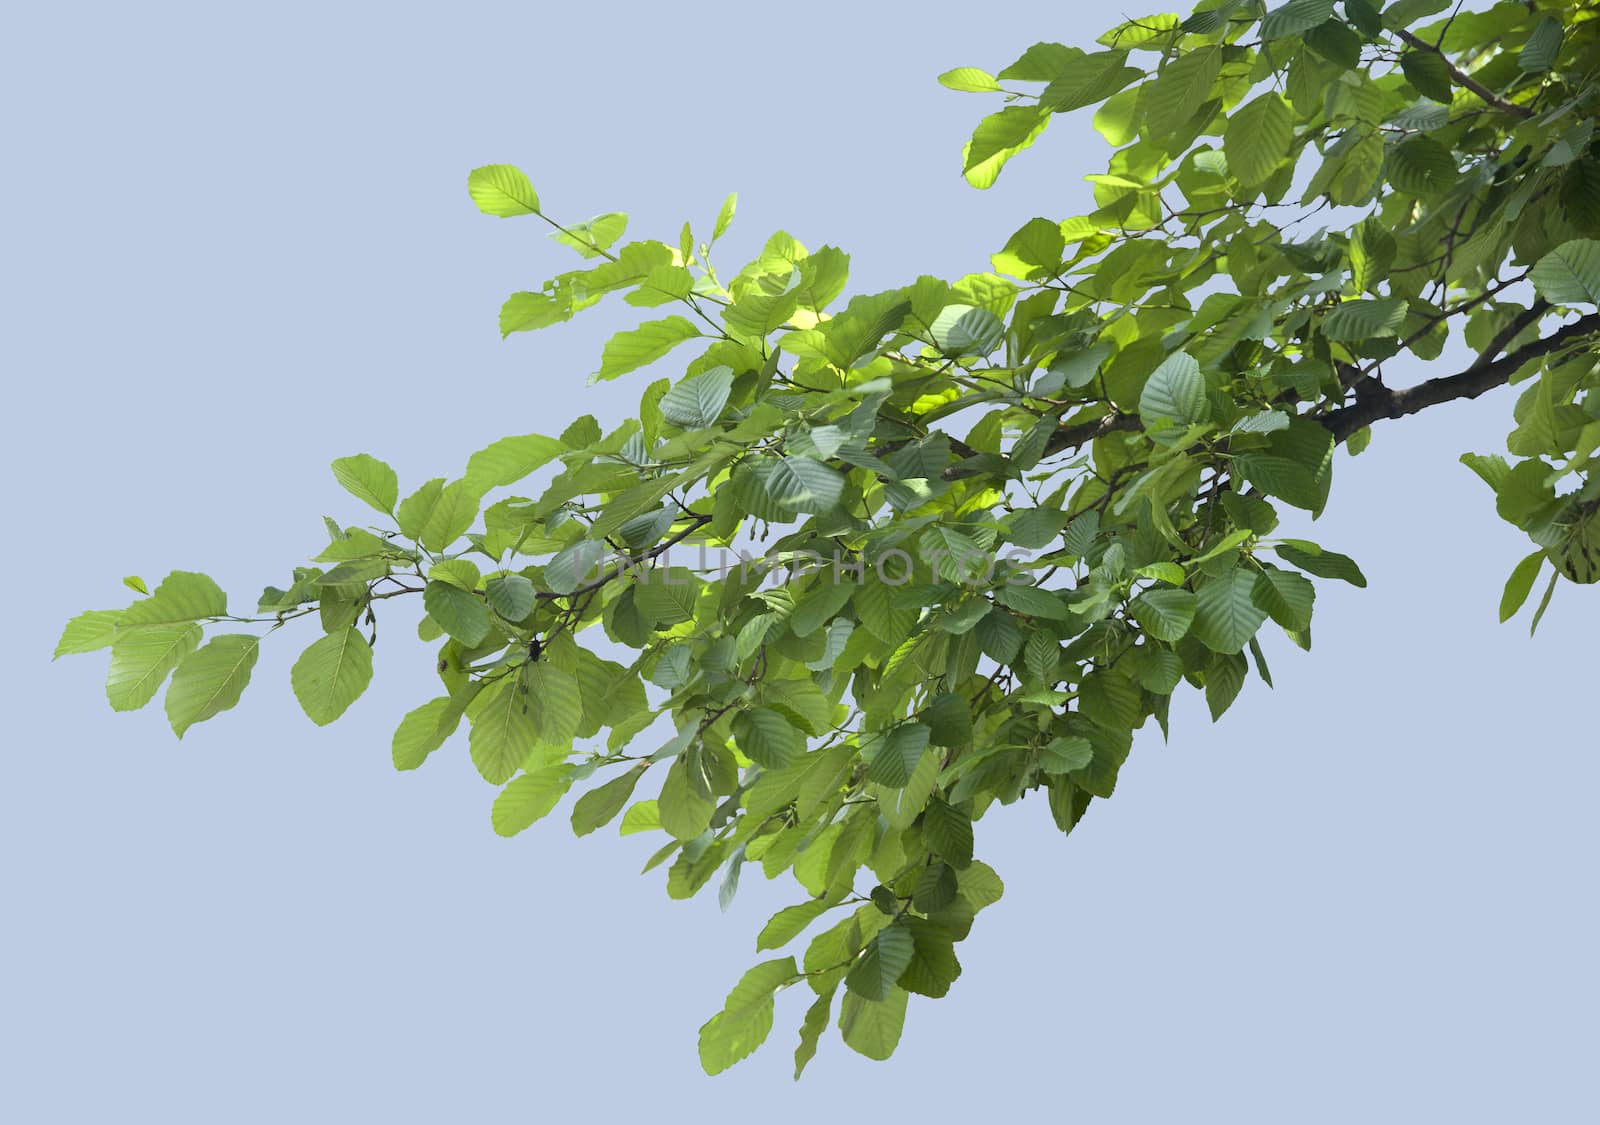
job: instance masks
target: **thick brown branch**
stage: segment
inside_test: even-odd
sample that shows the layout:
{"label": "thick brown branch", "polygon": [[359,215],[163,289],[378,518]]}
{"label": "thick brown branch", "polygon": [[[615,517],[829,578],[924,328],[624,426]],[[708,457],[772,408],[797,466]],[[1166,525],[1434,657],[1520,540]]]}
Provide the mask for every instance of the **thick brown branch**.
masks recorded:
{"label": "thick brown branch", "polygon": [[1409,388],[1388,390],[1368,396],[1318,419],[1340,443],[1371,422],[1387,418],[1400,418],[1448,401],[1475,398],[1507,382],[1513,374],[1528,362],[1561,349],[1580,337],[1600,331],[1600,313],[1590,314],[1550,335],[1497,358],[1497,352],[1546,310],[1536,305],[1507,326],[1476,361],[1460,373],[1430,380]]}

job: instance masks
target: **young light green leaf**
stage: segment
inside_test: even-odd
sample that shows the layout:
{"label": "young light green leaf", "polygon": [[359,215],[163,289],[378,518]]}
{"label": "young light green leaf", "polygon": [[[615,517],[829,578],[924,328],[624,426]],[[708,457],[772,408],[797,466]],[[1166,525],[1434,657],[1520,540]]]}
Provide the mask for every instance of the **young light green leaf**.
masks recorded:
{"label": "young light green leaf", "polygon": [[112,708],[119,711],[138,709],[150,701],[177,663],[199,645],[203,630],[198,624],[180,623],[119,629],[111,648],[111,662],[106,683],[106,693]]}
{"label": "young light green leaf", "polygon": [[249,681],[258,654],[260,637],[242,634],[227,634],[215,637],[203,647],[183,657],[176,666],[165,699],[165,710],[175,733],[180,739],[188,728],[236,705]]}
{"label": "young light green leaf", "polygon": [[564,451],[564,444],[557,439],[537,434],[528,434],[503,438],[474,453],[469,459],[464,479],[468,489],[482,495],[492,488],[512,484],[525,478]]}
{"label": "young light green leaf", "polygon": [[961,92],[995,92],[1002,88],[992,75],[981,69],[973,67],[957,67],[940,74],[937,79],[944,87]]}
{"label": "young light green leaf", "polygon": [[469,748],[472,760],[483,778],[492,784],[502,785],[527,763],[539,743],[539,723],[532,709],[544,703],[528,689],[523,676],[508,676],[496,681],[481,691],[467,708],[466,715],[470,724]]}
{"label": "young light green leaf", "polygon": [[307,716],[320,726],[333,722],[363,693],[371,680],[373,671],[372,650],[357,629],[350,627],[326,635],[311,644],[296,661],[291,670],[292,689]]}
{"label": "young light green leaf", "polygon": [[737,204],[737,193],[731,193],[724,199],[714,224],[711,240],[713,244],[728,230],[735,216]]}
{"label": "young light green leaf", "polygon": [[929,329],[935,343],[945,354],[954,356],[973,355],[986,356],[997,347],[1004,333],[1004,322],[990,309],[954,303],[944,308],[935,318]]}
{"label": "young light green leaf", "polygon": [[449,582],[429,581],[424,590],[423,603],[430,617],[448,634],[470,649],[485,640],[493,624],[488,606],[482,598]]}
{"label": "young light green leaf", "polygon": [[574,806],[571,821],[575,836],[583,836],[610,822],[629,800],[638,782],[648,767],[648,763],[639,763],[580,797]]}
{"label": "young light green leaf", "polygon": [[718,1074],[755,1051],[767,1038],[773,1022],[774,992],[801,976],[793,956],[761,963],[748,971],[730,993],[722,1010],[703,1025],[699,1035],[699,1054],[703,1069],[710,1075]]}
{"label": "young light green leaf", "polygon": [[124,627],[177,624],[227,616],[226,596],[211,578],[196,572],[175,571],[168,575],[149,597],[135,602],[122,613],[120,625]]}
{"label": "young light green leaf", "polygon": [[469,194],[480,210],[486,214],[502,217],[510,217],[538,213],[539,200],[527,176],[515,166],[504,164],[491,164],[474,169],[469,175],[468,186]]}
{"label": "young light green leaf", "polygon": [[82,654],[109,647],[114,642],[116,626],[122,617],[123,611],[119,610],[86,611],[74,618],[66,625],[55,649],[53,658],[68,654]]}
{"label": "young light green leaf", "polygon": [[551,812],[571,785],[571,769],[564,761],[538,767],[517,777],[504,787],[494,800],[491,811],[491,825],[498,835],[509,837],[521,832]]}
{"label": "young light green leaf", "polygon": [[660,359],[682,342],[702,335],[692,323],[682,316],[674,315],[661,320],[645,322],[636,328],[619,332],[613,335],[604,346],[600,370],[591,377],[591,382],[610,380]]}
{"label": "young light green leaf", "polygon": [[432,752],[440,747],[458,725],[462,713],[450,697],[440,697],[429,701],[407,713],[398,726],[392,739],[391,750],[393,764],[397,770],[409,770],[418,768]]}
{"label": "young light green leaf", "polygon": [[1527,599],[1546,557],[1545,552],[1541,550],[1529,555],[1518,563],[1506,582],[1499,607],[1499,620],[1503,623],[1515,615]]}
{"label": "young light green leaf", "polygon": [[384,462],[363,453],[338,459],[332,463],[332,470],[339,483],[354,496],[381,512],[392,515],[398,496],[398,481],[394,470]]}

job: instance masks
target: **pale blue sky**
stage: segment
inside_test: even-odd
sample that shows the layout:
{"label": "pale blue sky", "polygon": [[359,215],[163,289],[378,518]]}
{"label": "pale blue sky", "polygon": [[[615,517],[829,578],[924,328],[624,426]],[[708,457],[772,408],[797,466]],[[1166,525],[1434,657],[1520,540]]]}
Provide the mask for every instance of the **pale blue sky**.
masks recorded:
{"label": "pale blue sky", "polygon": [[727,256],[754,251],[775,227],[852,252],[858,290],[977,269],[1026,218],[1081,213],[1105,154],[1084,113],[1063,120],[987,194],[958,176],[960,143],[989,102],[933,83],[951,65],[1001,66],[1039,38],[1083,43],[1119,10],[1026,1],[1000,5],[818,3],[797,7],[480,4],[421,13],[393,5],[33,5],[9,15],[0,80],[9,113],[3,277],[13,546],[4,564],[13,606],[3,691],[10,724],[0,805],[6,914],[0,1028],[0,1116],[17,1122],[653,1119],[753,1114],[775,1122],[884,1110],[961,1121],[992,1103],[1097,1122],[1580,1121],[1595,1109],[1597,757],[1591,722],[1596,592],[1564,587],[1538,639],[1494,621],[1500,583],[1527,548],[1456,455],[1500,448],[1510,419],[1507,392],[1379,428],[1370,453],[1338,462],[1334,498],[1314,537],[1361,560],[1370,590],[1321,583],[1313,654],[1274,644],[1275,693],[1257,682],[1215,728],[1191,694],[1175,705],[1172,744],[1142,732],[1117,794],[1064,841],[1033,799],[981,821],[977,847],[1008,887],[960,950],[966,972],[946,1001],[915,1000],[898,1057],[873,1065],[828,1038],[802,1085],[787,1078],[803,997],[783,996],[769,1048],[717,1080],[698,1072],[695,1031],[748,964],[764,917],[804,892],[748,876],[732,909],[666,899],[660,874],[636,875],[653,844],[605,831],[574,841],[560,813],[511,842],[488,829],[489,789],[455,746],[414,775],[391,771],[387,743],[398,717],[432,693],[429,652],[389,625],[373,690],[334,727],[315,729],[291,700],[286,668],[310,634],[276,638],[240,708],[174,741],[159,708],[113,716],[102,696],[103,656],[47,661],[61,623],[76,611],[126,602],[121,575],[203,569],[244,605],[320,545],[322,513],[361,518],[325,468],[332,457],[370,450],[411,483],[454,472],[488,440],[631,408],[644,379],[585,388],[615,313],[502,343],[494,330],[498,302],[566,264],[536,225],[479,216],[464,193],[467,169],[494,160],[522,164],[555,212],[631,211],[636,233],[672,238],[686,216],[705,228],[727,190],[742,194]]}

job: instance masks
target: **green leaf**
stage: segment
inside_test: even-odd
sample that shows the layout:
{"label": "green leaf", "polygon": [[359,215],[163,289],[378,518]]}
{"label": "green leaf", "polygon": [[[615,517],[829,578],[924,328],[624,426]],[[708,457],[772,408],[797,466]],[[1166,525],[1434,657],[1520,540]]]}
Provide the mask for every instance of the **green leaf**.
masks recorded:
{"label": "green leaf", "polygon": [[1213,660],[1206,673],[1205,691],[1208,709],[1214,722],[1218,721],[1235,700],[1241,691],[1248,674],[1248,663],[1242,653],[1221,656]]}
{"label": "green leaf", "polygon": [[551,238],[573,249],[586,258],[600,257],[603,251],[610,248],[626,231],[629,216],[625,214],[612,212],[600,215],[594,218],[551,233]]}
{"label": "green leaf", "polygon": [[184,623],[119,629],[111,648],[111,660],[106,686],[108,700],[115,711],[136,710],[149,702],[178,662],[198,646],[204,630],[198,624]]}
{"label": "green leaf", "polygon": [[1454,157],[1450,149],[1427,135],[1408,139],[1391,149],[1388,156],[1388,179],[1397,189],[1425,197],[1442,196],[1456,185],[1460,174]]}
{"label": "green leaf", "polygon": [[794,1079],[798,1081],[810,1060],[814,1057],[821,1035],[826,1029],[831,1012],[831,1005],[836,985],[819,996],[806,1011],[800,1032],[800,1040],[794,1055],[795,1062]]}
{"label": "green leaf", "polygon": [[1268,616],[1267,611],[1256,604],[1253,595],[1257,575],[1241,566],[1236,566],[1224,575],[1207,582],[1197,590],[1193,633],[1207,647],[1222,653],[1240,653]]}
{"label": "green leaf", "polygon": [[1505,585],[1499,608],[1499,620],[1503,623],[1515,615],[1527,599],[1546,558],[1545,552],[1541,549],[1521,560],[1513,570]]}
{"label": "green leaf", "polygon": [[1530,279],[1541,296],[1554,304],[1600,304],[1600,240],[1579,239],[1566,242],[1541,258],[1531,271]]}
{"label": "green leaf", "polygon": [[448,634],[468,648],[475,647],[486,638],[492,626],[492,619],[488,607],[480,597],[453,584],[441,581],[429,581],[424,589],[423,602],[429,616]]}
{"label": "green leaf", "polygon": [[586,583],[597,578],[600,566],[610,551],[605,543],[594,540],[578,540],[557,553],[545,567],[544,578],[552,592],[564,595],[573,593]]}
{"label": "green leaf", "polygon": [[844,480],[839,473],[818,461],[802,456],[785,456],[771,462],[763,483],[767,494],[778,505],[795,511],[821,513],[829,511],[835,507],[842,493]]}
{"label": "green leaf", "polygon": [[1323,333],[1330,341],[1352,341],[1397,335],[1406,314],[1406,302],[1400,298],[1387,299],[1360,299],[1343,302],[1328,315],[1323,323]]}
{"label": "green leaf", "polygon": [[323,636],[306,648],[291,669],[291,683],[294,694],[308,717],[319,726],[333,722],[363,693],[371,680],[373,671],[372,650],[356,628],[349,627]]}
{"label": "green leaf", "polygon": [[236,705],[248,683],[258,655],[260,638],[242,634],[226,634],[215,637],[203,647],[183,657],[176,666],[165,699],[165,710],[175,733],[180,739],[188,728]]}
{"label": "green leaf", "polygon": [[923,836],[928,847],[956,869],[964,868],[972,862],[974,845],[972,821],[969,815],[950,803],[936,797],[929,802],[922,821]]}
{"label": "green leaf", "polygon": [[544,702],[532,693],[521,676],[508,676],[493,682],[478,694],[465,711],[470,724],[469,748],[472,760],[482,777],[491,784],[502,785],[527,763],[539,743],[540,727],[533,710]]}
{"label": "green leaf", "polygon": [[1406,80],[1424,97],[1447,106],[1453,98],[1452,78],[1448,64],[1441,54],[1431,51],[1409,51],[1401,56],[1401,69]]}
{"label": "green leaf", "polygon": [[518,834],[550,813],[564,796],[571,784],[571,770],[563,761],[542,766],[522,774],[507,784],[495,798],[491,811],[491,825],[498,835],[508,837]]}
{"label": "green leaf", "polygon": [[474,169],[469,175],[468,188],[471,197],[482,213],[502,217],[539,213],[539,200],[527,176],[515,166],[504,164],[493,164]]}
{"label": "green leaf", "polygon": [[1281,627],[1292,632],[1302,631],[1308,627],[1312,616],[1315,594],[1315,586],[1301,575],[1277,569],[1267,569],[1256,575],[1252,592],[1252,597],[1256,606],[1263,610]]}
{"label": "green leaf", "polygon": [[996,596],[1001,603],[1019,613],[1032,617],[1064,621],[1072,618],[1071,610],[1056,592],[1032,586],[1008,585],[1000,589]]}
{"label": "green leaf", "polygon": [[619,835],[625,836],[661,829],[658,804],[655,799],[647,799],[636,802],[625,812],[619,825]]}
{"label": "green leaf", "polygon": [[1518,56],[1518,63],[1521,70],[1527,73],[1542,73],[1553,69],[1559,55],[1564,39],[1561,22],[1550,14],[1541,18]]}
{"label": "green leaf", "polygon": [[635,329],[622,331],[613,335],[604,346],[600,370],[591,378],[591,382],[610,380],[660,359],[678,345],[701,334],[691,322],[682,316],[674,315],[661,320],[645,322]]}
{"label": "green leaf", "polygon": [[1210,413],[1206,393],[1206,382],[1195,359],[1186,353],[1176,352],[1170,356],[1149,376],[1139,398],[1139,414],[1147,422],[1166,421],[1186,426],[1208,421]]}
{"label": "green leaf", "polygon": [[1549,606],[1561,572],[1557,570],[1552,575],[1539,604],[1534,613],[1530,625],[1530,636],[1535,635],[1537,628]]}
{"label": "green leaf", "polygon": [[537,433],[503,438],[474,453],[469,459],[464,479],[467,489],[481,495],[493,488],[512,484],[523,479],[556,457],[566,448],[561,441]]}
{"label": "green leaf", "polygon": [[996,113],[985,117],[976,128],[963,153],[963,173],[968,183],[975,188],[985,189],[993,185],[1005,164],[1018,153],[1031,146],[1048,124],[1050,112],[1037,106],[1009,106]]}
{"label": "green leaf", "polygon": [[574,805],[571,820],[574,834],[581,837],[610,822],[628,802],[639,780],[649,765],[642,762],[583,795]]}
{"label": "green leaf", "polygon": [[485,585],[485,596],[490,608],[506,621],[516,623],[524,621],[532,611],[536,598],[536,592],[531,580],[520,574],[506,574],[490,578]]}
{"label": "green leaf", "polygon": [[1273,548],[1283,560],[1300,569],[1319,577],[1343,580],[1360,588],[1366,587],[1367,580],[1354,560],[1345,555],[1323,549],[1316,544],[1301,540],[1283,540]]}
{"label": "green leaf", "polygon": [[1090,766],[1094,756],[1093,746],[1086,738],[1079,736],[1062,736],[1054,739],[1040,751],[1040,769],[1047,774],[1062,774]]}
{"label": "green leaf", "polygon": [[82,654],[110,647],[114,641],[116,627],[123,614],[121,610],[86,611],[74,618],[66,625],[55,649],[53,658],[68,654]]}
{"label": "green leaf", "polygon": [[737,193],[730,193],[725,199],[720,208],[714,226],[710,242],[715,243],[729,228],[735,216],[737,204]]}
{"label": "green leaf", "polygon": [[780,948],[796,937],[815,920],[827,911],[831,905],[827,900],[818,899],[785,908],[773,915],[758,935],[756,946],[758,952]]}
{"label": "green leaf", "polygon": [[975,92],[979,93],[1000,91],[1001,87],[994,77],[984,70],[972,67],[958,67],[940,74],[937,79],[942,86],[961,92]]}
{"label": "green leaf", "polygon": [[886,999],[879,1001],[870,1000],[848,991],[842,1001],[839,1024],[845,1043],[860,1054],[878,1061],[889,1059],[897,1046],[903,1029],[908,996],[904,989],[894,988]]}
{"label": "green leaf", "polygon": [[699,1053],[702,1066],[708,1075],[718,1074],[753,1053],[767,1038],[773,1022],[774,993],[800,976],[793,956],[761,963],[747,971],[730,993],[722,1010],[701,1027],[699,1035]]}
{"label": "green leaf", "polygon": [[1102,102],[1145,74],[1140,68],[1126,66],[1127,54],[1125,50],[1110,50],[1080,55],[1059,69],[1040,96],[1040,105],[1054,112],[1067,112]]}
{"label": "green leaf", "polygon": [[693,776],[688,756],[680,756],[673,763],[664,782],[658,801],[658,812],[662,828],[675,838],[684,841],[693,840],[705,830],[715,809],[715,802],[709,792]]}
{"label": "green leaf", "polygon": [[1153,134],[1163,136],[1174,132],[1186,123],[1209,98],[1220,71],[1221,51],[1217,45],[1207,45],[1184,53],[1166,64],[1155,79],[1145,87],[1145,109],[1148,128]]}
{"label": "green leaf", "polygon": [[1246,187],[1252,187],[1266,181],[1290,156],[1293,137],[1293,113],[1287,102],[1275,92],[1269,92],[1240,108],[1230,116],[1224,134],[1224,147],[1229,171]]}
{"label": "green leaf", "polygon": [[459,706],[450,697],[440,697],[429,701],[407,713],[398,726],[392,739],[391,750],[393,764],[398,771],[417,769],[433,751],[437,750],[457,727],[461,714]]}
{"label": "green leaf", "polygon": [[997,347],[1005,332],[1004,322],[990,309],[961,304],[952,304],[941,310],[930,326],[930,333],[935,343],[945,354],[954,356],[975,355],[986,356]]}
{"label": "green leaf", "polygon": [[[1376,39],[1383,32],[1383,23],[1378,10],[1383,0],[1345,0],[1344,7],[1346,15],[1351,23],[1368,38]],[[1375,2],[1379,7],[1374,7]]]}
{"label": "green leaf", "polygon": [[1186,589],[1150,589],[1136,598],[1129,604],[1129,612],[1142,629],[1154,639],[1170,643],[1176,642],[1188,633],[1197,613],[1196,595]]}
{"label": "green leaf", "polygon": [[560,292],[554,295],[544,293],[523,291],[511,294],[504,302],[499,312],[498,323],[502,338],[516,332],[536,330],[569,320],[574,312],[574,304],[570,293]]}
{"label": "green leaf", "polygon": [[1287,428],[1268,435],[1266,451],[1237,455],[1234,466],[1246,480],[1269,495],[1279,497],[1289,504],[1318,514],[1327,501],[1332,475],[1333,437],[1330,431],[1314,421],[1296,416]]}
{"label": "green leaf", "polygon": [[804,742],[799,733],[782,714],[770,708],[756,707],[741,712],[734,717],[733,732],[735,743],[741,752],[758,764],[769,769],[781,769],[804,749]]}
{"label": "green leaf", "polygon": [[925,919],[909,916],[901,923],[909,929],[914,940],[914,956],[899,980],[900,987],[910,992],[936,998],[947,995],[950,986],[961,974],[961,967],[954,953],[952,933],[947,927]]}
{"label": "green leaf", "polygon": [[733,383],[733,373],[730,367],[718,366],[683,380],[669,390],[659,401],[659,408],[664,420],[685,429],[708,428],[718,421],[727,403]]}
{"label": "green leaf", "polygon": [[574,674],[544,659],[527,667],[523,674],[527,690],[527,698],[532,706],[539,737],[544,743],[563,746],[574,738],[582,723],[583,707],[580,681]]}
{"label": "green leaf", "polygon": [[880,931],[867,945],[846,976],[845,983],[849,992],[866,1000],[885,1001],[895,989],[896,982],[909,965],[915,950],[914,940],[909,929],[901,925],[892,925]]}
{"label": "green leaf", "polygon": [[889,788],[900,788],[908,783],[929,743],[931,732],[929,727],[919,722],[909,722],[896,727],[877,738],[867,771],[867,780]]}
{"label": "green leaf", "polygon": [[364,453],[332,461],[332,470],[339,483],[350,493],[377,510],[391,515],[398,498],[398,481],[394,470],[383,462]]}
{"label": "green leaf", "polygon": [[428,550],[436,553],[441,552],[467,531],[476,517],[481,496],[464,481],[457,481],[447,485],[443,478],[436,478],[426,483],[400,504],[396,517],[402,533],[419,542]]}
{"label": "green leaf", "polygon": [[124,627],[177,624],[227,616],[226,596],[212,579],[202,573],[175,571],[168,575],[150,597],[135,602],[123,612],[120,624]]}
{"label": "green leaf", "polygon": [[1261,23],[1261,37],[1267,40],[1300,34],[1317,27],[1332,17],[1334,0],[1289,0],[1289,2],[1269,12]]}

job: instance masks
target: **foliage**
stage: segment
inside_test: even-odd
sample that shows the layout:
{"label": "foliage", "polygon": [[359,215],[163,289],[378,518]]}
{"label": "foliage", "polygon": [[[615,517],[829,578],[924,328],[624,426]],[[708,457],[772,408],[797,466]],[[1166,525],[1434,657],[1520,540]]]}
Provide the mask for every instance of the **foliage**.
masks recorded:
{"label": "foliage", "polygon": [[[1356,562],[1320,544],[1274,536],[1284,506],[1318,515],[1329,501],[1336,447],[1365,448],[1371,425],[1509,383],[1521,386],[1506,453],[1462,458],[1493,489],[1496,510],[1537,546],[1507,582],[1500,615],[1515,614],[1543,574],[1577,583],[1599,578],[1600,302],[1600,22],[1591,6],[1537,0],[1442,16],[1444,0],[1293,0],[1270,11],[1251,0],[1207,0],[1193,15],[1130,20],[1101,37],[1096,53],[1043,42],[994,74],[966,66],[940,76],[945,86],[1000,99],[964,150],[966,179],[986,188],[1063,113],[1095,105],[1094,126],[1115,150],[1087,215],[1026,221],[983,272],[850,297],[847,254],[775,233],[752,262],[720,275],[711,255],[735,214],[730,196],[706,239],[625,241],[625,214],[560,225],[518,168],[493,164],[470,174],[470,196],[489,215],[542,218],[585,263],[504,302],[503,334],[564,322],[615,293],[651,317],[607,342],[594,379],[612,380],[669,357],[682,374],[644,387],[637,415],[609,432],[585,416],[557,435],[508,436],[402,498],[395,472],[366,453],[334,462],[338,483],[382,517],[371,526],[329,525],[329,543],[242,617],[205,575],[179,571],[123,609],[88,612],[68,624],[57,654],[110,649],[109,700],[119,711],[144,706],[170,677],[165,706],[177,735],[238,703],[265,633],[310,616],[322,629],[293,666],[292,689],[314,723],[331,723],[360,697],[373,675],[371,627],[384,600],[419,593],[442,687],[398,724],[393,763],[414,770],[467,724],[470,759],[495,787],[494,830],[520,832],[578,788],[573,829],[659,833],[669,895],[686,898],[716,879],[725,901],[745,868],[793,875],[801,891],[758,935],[757,950],[775,952],[815,929],[803,951],[756,964],[700,1032],[705,1069],[720,1072],[768,1038],[776,991],[803,982],[813,994],[796,1055],[797,1076],[834,1018],[847,1045],[877,1059],[895,1050],[910,995],[942,997],[962,971],[955,951],[1002,882],[974,853],[974,825],[993,808],[1033,796],[1067,833],[1104,797],[1149,719],[1166,734],[1169,699],[1187,681],[1220,717],[1264,664],[1257,634],[1269,622],[1309,649],[1317,578],[1365,584]],[[1474,356],[1459,371],[1401,389],[1385,383],[1385,364],[1437,358],[1455,341]],[[787,572],[682,565],[689,548],[752,548]]]}

